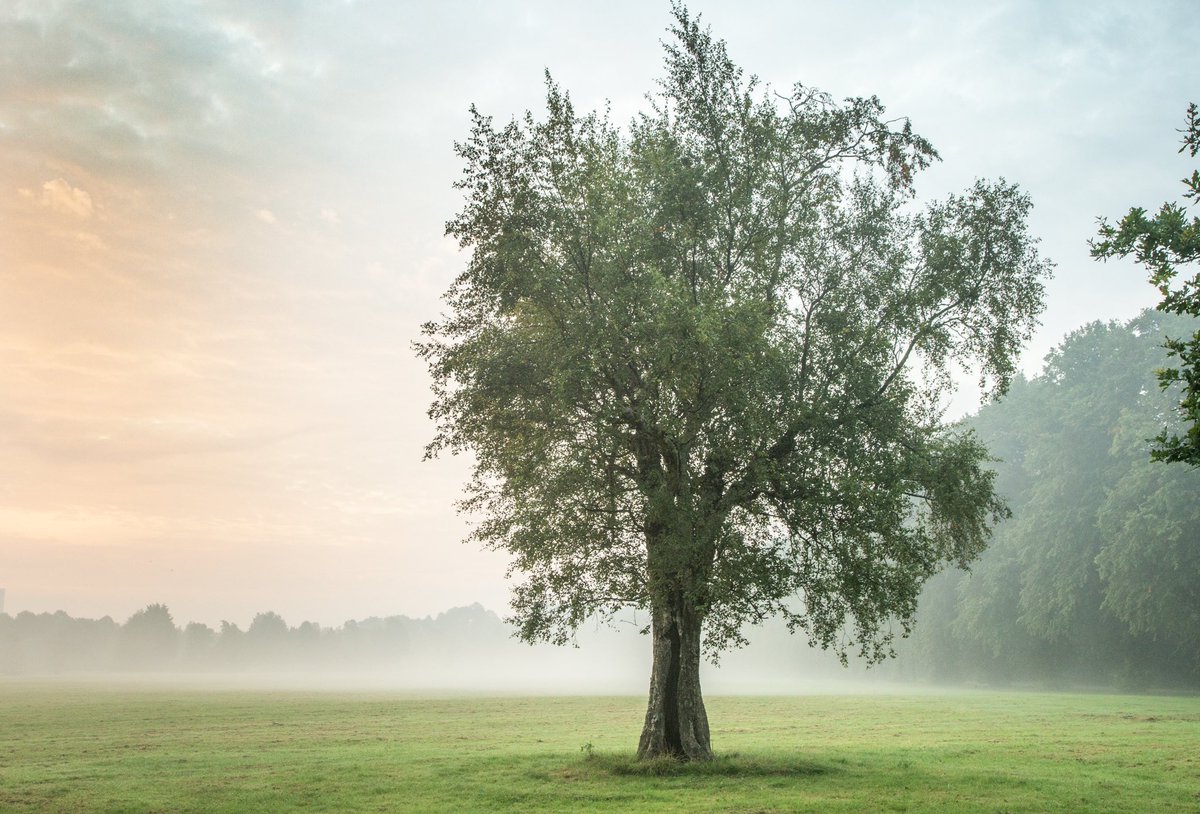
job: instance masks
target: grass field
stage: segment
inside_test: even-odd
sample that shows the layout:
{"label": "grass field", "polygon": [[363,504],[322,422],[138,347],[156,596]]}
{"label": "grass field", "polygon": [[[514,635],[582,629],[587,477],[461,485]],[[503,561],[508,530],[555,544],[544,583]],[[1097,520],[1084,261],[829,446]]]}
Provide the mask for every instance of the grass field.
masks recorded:
{"label": "grass field", "polygon": [[1033,694],[962,694],[890,696],[713,697],[708,702],[718,760],[706,765],[638,764],[631,760],[644,702],[639,698],[412,697],[403,695],[177,690],[67,684],[40,685],[0,680],[0,812],[549,811],[796,811],[1145,812],[1200,811],[1200,698]]}

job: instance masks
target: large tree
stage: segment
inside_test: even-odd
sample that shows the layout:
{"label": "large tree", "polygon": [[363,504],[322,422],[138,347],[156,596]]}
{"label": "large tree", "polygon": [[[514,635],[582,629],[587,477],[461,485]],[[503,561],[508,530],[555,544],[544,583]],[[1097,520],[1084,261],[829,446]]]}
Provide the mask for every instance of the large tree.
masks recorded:
{"label": "large tree", "polygon": [[911,205],[913,179],[937,154],[904,120],[887,120],[877,98],[835,100],[801,84],[785,95],[762,87],[730,61],[725,46],[677,5],[665,73],[645,112],[621,129],[602,114],[577,115],[568,96],[547,75],[547,111],[498,126],[475,110],[471,136],[459,145],[466,205],[446,229],[472,254],[446,296],[450,313],[428,325],[418,349],[433,372],[437,434],[427,452],[471,451],[476,470],[462,507],[480,517],[473,539],[512,555],[514,619],[524,639],[567,642],[582,621],[632,608],[648,610],[653,656],[649,701],[638,756],[711,757],[710,736],[699,680],[700,658],[741,643],[743,626],[779,613],[816,644],[878,660],[889,654],[893,631],[908,629],[922,583],[948,562],[967,563],[983,549],[991,522],[1005,510],[995,494],[985,449],[971,436],[946,429],[939,408],[954,363],[970,361],[991,393],[1004,390],[1041,307],[1047,263],[1039,260],[1025,226],[1030,201],[1011,184],[979,182],[965,193],[916,211]]}
{"label": "large tree", "polygon": [[[1157,309],[1172,314],[1200,316],[1200,271],[1186,276],[1200,258],[1200,217],[1189,216],[1186,205],[1167,201],[1152,218],[1140,207],[1133,207],[1115,226],[1101,219],[1098,240],[1092,241],[1092,255],[1102,259],[1132,256],[1148,270],[1150,282],[1157,287],[1162,297]],[[1185,422],[1182,433],[1161,429],[1151,454],[1154,459],[1169,462],[1185,462],[1200,468],[1200,328],[1189,335],[1167,338],[1163,344],[1180,365],[1158,368],[1157,375],[1160,386],[1165,389],[1179,387],[1181,391],[1178,412]],[[1195,103],[1189,105],[1180,153],[1186,152],[1194,159],[1200,151],[1200,110]],[[1190,176],[1181,180],[1186,188],[1183,196],[1193,205],[1200,203],[1200,170],[1193,170]]]}

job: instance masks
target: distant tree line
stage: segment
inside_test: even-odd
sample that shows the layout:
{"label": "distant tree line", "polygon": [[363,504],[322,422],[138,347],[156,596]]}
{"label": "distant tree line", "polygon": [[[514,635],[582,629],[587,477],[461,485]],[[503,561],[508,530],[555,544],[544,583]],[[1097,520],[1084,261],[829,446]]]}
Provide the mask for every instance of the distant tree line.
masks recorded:
{"label": "distant tree line", "polygon": [[291,628],[277,612],[260,612],[245,631],[225,620],[216,629],[195,621],[178,627],[167,606],[153,603],[133,614],[123,625],[108,617],[100,619],[75,619],[64,612],[0,614],[0,674],[49,674],[70,672],[139,671],[199,671],[352,669],[400,666],[412,660],[445,657],[452,661],[455,653],[472,653],[476,657],[507,644],[509,631],[499,617],[478,605],[452,609],[435,617],[415,618],[396,616],[351,620],[333,629],[309,621]]}
{"label": "distant tree line", "polygon": [[949,570],[932,579],[923,593],[920,620],[900,664],[921,677],[948,681],[1023,682],[1031,680],[1138,688],[1200,685],[1200,468],[1154,464],[1148,453],[1156,434],[1176,431],[1178,392],[1161,390],[1154,371],[1168,362],[1162,337],[1191,334],[1198,321],[1150,309],[1129,322],[1092,323],[1073,333],[1048,357],[1042,374],[1032,380],[1015,382],[1005,399],[987,406],[967,421],[997,459],[997,489],[1007,500],[1014,516],[997,528],[993,541],[969,574]]}

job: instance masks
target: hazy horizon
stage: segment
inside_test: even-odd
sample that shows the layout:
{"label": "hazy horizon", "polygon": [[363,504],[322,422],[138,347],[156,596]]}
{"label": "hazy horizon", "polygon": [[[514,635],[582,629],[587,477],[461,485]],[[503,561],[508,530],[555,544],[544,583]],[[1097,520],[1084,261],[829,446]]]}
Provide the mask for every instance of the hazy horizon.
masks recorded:
{"label": "hazy horizon", "polygon": [[[650,637],[639,634],[636,613],[607,624],[594,621],[578,630],[576,646],[532,645],[516,640],[494,611],[477,606],[448,609],[437,617],[417,619],[360,619],[323,627],[319,637],[297,630],[298,620],[289,620],[290,634],[265,633],[243,623],[231,643],[210,640],[199,646],[185,629],[186,620],[175,619],[176,640],[169,645],[149,639],[142,642],[163,650],[149,663],[128,647],[137,637],[126,622],[119,630],[80,627],[73,634],[52,626],[7,642],[16,645],[16,657],[0,648],[0,676],[7,681],[45,681],[80,685],[113,683],[154,688],[333,690],[555,695],[644,694],[651,656]],[[810,694],[824,692],[881,692],[899,679],[894,669],[869,671],[853,660],[847,671],[832,654],[809,647],[803,637],[790,637],[779,622],[747,631],[753,644],[724,654],[718,666],[705,661],[701,671],[707,694]],[[79,662],[62,662],[56,649],[67,641]],[[0,624],[0,643],[7,631]]]}

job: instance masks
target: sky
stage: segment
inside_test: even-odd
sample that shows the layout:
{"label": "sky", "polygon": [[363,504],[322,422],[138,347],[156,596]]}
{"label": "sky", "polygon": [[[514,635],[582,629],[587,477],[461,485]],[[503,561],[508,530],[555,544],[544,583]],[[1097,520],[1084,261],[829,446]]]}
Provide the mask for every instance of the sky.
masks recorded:
{"label": "sky", "polygon": [[[470,103],[501,120],[541,106],[546,68],[585,111],[610,103],[615,120],[628,121],[660,75],[668,2],[417,2],[322,0],[177,2],[9,0],[0,4],[0,577],[8,613],[54,611],[122,620],[151,601],[168,603],[177,621],[246,623],[260,610],[330,625],[373,615],[423,616],[475,601],[503,612],[508,594],[505,557],[460,543],[470,526],[453,508],[470,468],[466,459],[421,460],[430,437],[428,376],[410,348],[423,323],[442,314],[441,294],[467,260],[443,229],[461,204],[453,142],[467,135]],[[798,81],[840,97],[874,95],[933,142],[943,160],[917,179],[919,197],[932,199],[999,175],[1020,184],[1033,198],[1032,230],[1057,266],[1041,328],[1022,359],[1030,375],[1067,332],[1094,319],[1126,319],[1155,302],[1155,293],[1132,263],[1095,263],[1087,252],[1098,218],[1178,199],[1190,161],[1176,153],[1185,111],[1200,78],[1200,17],[1193,2],[778,2],[709,0],[692,4],[742,67],[783,91]],[[971,409],[969,387],[955,409]]]}

